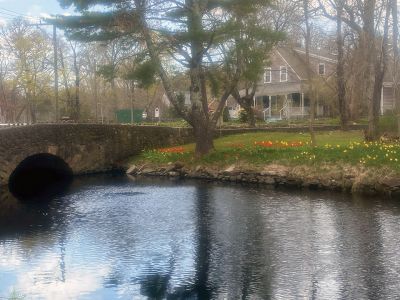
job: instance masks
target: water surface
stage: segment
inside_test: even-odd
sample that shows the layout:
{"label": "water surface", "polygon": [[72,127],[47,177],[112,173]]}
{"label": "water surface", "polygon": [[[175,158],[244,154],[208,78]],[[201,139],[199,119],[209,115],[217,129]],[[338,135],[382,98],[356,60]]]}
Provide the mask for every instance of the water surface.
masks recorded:
{"label": "water surface", "polygon": [[17,294],[28,299],[400,299],[400,201],[352,198],[340,194],[274,190],[255,186],[227,185],[194,181],[176,181],[153,179],[135,181],[124,176],[101,176],[78,178],[63,196],[40,202],[19,201],[4,190],[0,197],[0,300]]}

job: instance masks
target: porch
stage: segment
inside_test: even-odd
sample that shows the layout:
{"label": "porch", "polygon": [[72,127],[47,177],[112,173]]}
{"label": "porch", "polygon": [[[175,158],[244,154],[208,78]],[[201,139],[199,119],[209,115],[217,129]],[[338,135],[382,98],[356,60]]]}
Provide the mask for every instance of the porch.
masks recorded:
{"label": "porch", "polygon": [[[303,118],[308,116],[310,111],[309,100],[305,98],[304,93],[289,93],[291,94],[277,95],[272,95],[256,96],[254,99],[254,104],[253,106],[258,116],[266,121],[280,120],[287,119],[296,119]],[[320,112],[321,108],[318,109],[318,115]]]}

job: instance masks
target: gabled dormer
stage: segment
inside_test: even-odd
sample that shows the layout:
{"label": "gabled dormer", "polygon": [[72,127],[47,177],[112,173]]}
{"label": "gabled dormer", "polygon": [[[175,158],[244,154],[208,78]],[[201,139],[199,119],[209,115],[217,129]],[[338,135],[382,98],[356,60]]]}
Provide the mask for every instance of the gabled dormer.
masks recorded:
{"label": "gabled dormer", "polygon": [[268,85],[272,85],[288,83],[296,83],[300,81],[300,78],[294,69],[286,59],[286,53],[282,54],[280,49],[276,48],[270,55],[270,65],[264,69],[264,73],[261,80],[260,78],[259,84]]}

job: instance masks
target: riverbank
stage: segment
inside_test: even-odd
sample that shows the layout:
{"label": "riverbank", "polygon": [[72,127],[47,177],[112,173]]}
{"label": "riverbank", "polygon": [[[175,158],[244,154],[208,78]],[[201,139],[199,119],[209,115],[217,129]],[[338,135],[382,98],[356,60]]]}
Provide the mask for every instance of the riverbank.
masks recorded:
{"label": "riverbank", "polygon": [[129,175],[138,176],[159,176],[179,178],[215,180],[242,183],[254,183],[272,186],[284,186],[308,189],[313,189],[330,190],[347,193],[367,195],[382,195],[394,198],[400,197],[400,178],[397,174],[386,168],[378,169],[370,169],[363,167],[356,167],[349,165],[327,165],[316,167],[312,167],[304,165],[294,166],[288,166],[276,164],[272,164],[266,165],[262,168],[255,168],[250,166],[232,165],[224,169],[205,165],[197,165],[195,168],[187,167],[181,162],[177,162],[164,165],[152,164],[146,164],[139,166],[131,165],[127,172]]}
{"label": "riverbank", "polygon": [[384,141],[377,143],[364,143],[361,131],[344,132],[332,131],[317,133],[317,147],[311,147],[309,143],[309,136],[305,133],[289,133],[277,132],[241,134],[220,138],[215,141],[216,150],[201,159],[196,159],[193,154],[194,144],[177,147],[144,151],[141,155],[132,159],[127,167],[129,174],[136,176],[163,176],[238,182],[247,182],[277,186],[289,186],[301,188],[333,190],[341,192],[374,195],[384,195],[389,197],[400,198],[400,144],[390,141]]}

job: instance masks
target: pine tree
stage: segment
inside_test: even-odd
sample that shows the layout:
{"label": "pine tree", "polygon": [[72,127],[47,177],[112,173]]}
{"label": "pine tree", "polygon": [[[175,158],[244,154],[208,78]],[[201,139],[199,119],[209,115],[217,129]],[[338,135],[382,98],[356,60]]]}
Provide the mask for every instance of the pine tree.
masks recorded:
{"label": "pine tree", "polygon": [[[58,0],[63,7],[73,6],[81,14],[77,16],[59,16],[52,22],[65,29],[70,38],[83,41],[109,40],[123,37],[132,39],[146,46],[146,56],[152,63],[170,101],[179,115],[193,127],[196,144],[195,152],[197,156],[205,155],[214,148],[213,143],[214,132],[217,122],[221,115],[227,99],[237,86],[243,74],[246,57],[236,56],[237,63],[227,71],[220,87],[218,107],[211,114],[209,110],[210,83],[208,79],[213,77],[213,72],[220,72],[225,51],[233,52],[237,45],[235,41],[240,34],[243,20],[250,15],[262,10],[271,4],[268,0],[256,0],[252,1],[244,0],[134,0]],[[181,106],[179,99],[180,91],[174,90],[168,70],[165,63],[173,60],[178,69],[190,76],[190,106]],[[273,39],[267,34],[262,39],[267,40]],[[261,26],[254,25],[255,30],[262,30]]]}

